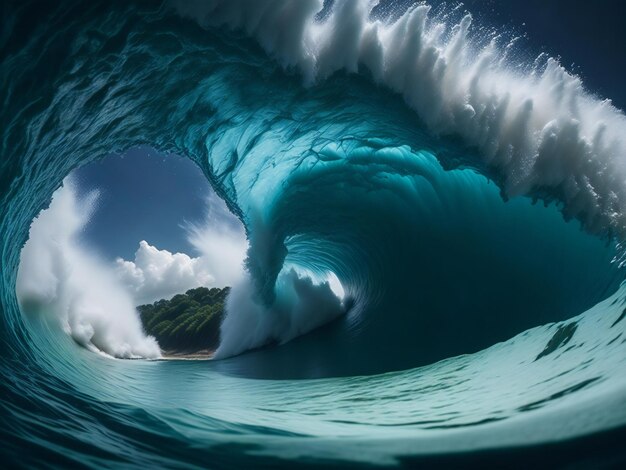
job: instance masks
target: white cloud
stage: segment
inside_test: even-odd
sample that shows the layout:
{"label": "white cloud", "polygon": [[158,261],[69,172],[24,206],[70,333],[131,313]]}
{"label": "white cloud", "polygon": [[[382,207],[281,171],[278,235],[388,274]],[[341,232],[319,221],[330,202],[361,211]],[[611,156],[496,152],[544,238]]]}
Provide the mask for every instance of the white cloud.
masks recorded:
{"label": "white cloud", "polygon": [[183,253],[172,253],[166,250],[160,250],[142,240],[132,262],[118,258],[116,262],[116,271],[118,278],[129,290],[138,304],[150,303],[163,298],[170,298],[174,295],[195,287],[213,285],[215,281],[209,266],[203,258],[193,258]]}
{"label": "white cloud", "polygon": [[245,233],[240,223],[226,208],[221,200],[214,198],[208,201],[208,214],[203,224],[187,226],[189,240],[201,255],[195,258],[183,253],[172,253],[166,250],[161,250],[142,239],[132,261],[117,258],[116,263],[116,270],[118,278],[131,292],[137,304],[150,303],[163,298],[167,299],[177,294],[198,286],[217,287],[231,286],[239,280],[243,274],[243,266],[247,245]]}

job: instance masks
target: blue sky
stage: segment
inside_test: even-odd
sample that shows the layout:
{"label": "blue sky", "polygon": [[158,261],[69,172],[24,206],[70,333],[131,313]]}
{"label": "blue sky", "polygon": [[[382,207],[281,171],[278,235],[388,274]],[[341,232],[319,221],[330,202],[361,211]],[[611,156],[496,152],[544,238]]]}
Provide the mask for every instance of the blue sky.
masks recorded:
{"label": "blue sky", "polygon": [[[56,239],[67,241],[61,257],[76,261],[75,265],[89,264],[117,280],[131,296],[135,305],[153,302],[199,286],[233,286],[242,275],[247,243],[242,225],[215,194],[198,166],[189,159],[174,155],[163,156],[149,147],[133,148],[122,155],[111,156],[78,169],[60,190],[56,192],[48,212],[48,219],[55,219],[57,223],[50,226],[57,232]],[[94,207],[86,195],[95,190],[100,192]],[[46,238],[32,243],[48,246]],[[84,221],[77,225],[75,221]]]}
{"label": "blue sky", "polygon": [[128,259],[132,258],[141,240],[145,240],[154,245],[172,252],[181,252],[196,255],[196,251],[187,238],[186,231],[180,226],[189,223],[202,223],[206,214],[206,201],[213,193],[207,180],[197,165],[189,159],[174,155],[164,156],[149,148],[134,148],[121,156],[112,156],[80,168],[74,172],[75,180],[80,195],[94,189],[101,190],[96,211],[83,233],[84,238],[107,258],[113,259],[119,256]]}

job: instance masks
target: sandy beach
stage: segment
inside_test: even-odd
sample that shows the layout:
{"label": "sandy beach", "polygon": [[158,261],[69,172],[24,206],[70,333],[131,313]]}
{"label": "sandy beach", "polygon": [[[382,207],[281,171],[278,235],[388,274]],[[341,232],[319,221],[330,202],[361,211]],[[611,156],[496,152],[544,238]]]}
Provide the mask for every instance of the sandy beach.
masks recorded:
{"label": "sandy beach", "polygon": [[161,360],[209,360],[213,358],[214,350],[204,349],[199,351],[188,352],[168,350],[163,350]]}

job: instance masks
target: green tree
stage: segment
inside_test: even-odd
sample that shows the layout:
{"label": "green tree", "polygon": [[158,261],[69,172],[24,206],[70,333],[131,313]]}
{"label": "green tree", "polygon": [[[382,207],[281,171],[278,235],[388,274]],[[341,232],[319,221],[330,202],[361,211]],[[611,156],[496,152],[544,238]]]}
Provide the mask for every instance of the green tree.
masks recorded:
{"label": "green tree", "polygon": [[230,288],[212,288],[200,287],[188,290],[185,294],[177,294],[169,300],[162,299],[150,304],[137,307],[146,333],[155,337],[162,348],[182,352],[191,352],[201,349],[215,349],[219,345],[220,335],[220,327],[224,314],[224,306]]}

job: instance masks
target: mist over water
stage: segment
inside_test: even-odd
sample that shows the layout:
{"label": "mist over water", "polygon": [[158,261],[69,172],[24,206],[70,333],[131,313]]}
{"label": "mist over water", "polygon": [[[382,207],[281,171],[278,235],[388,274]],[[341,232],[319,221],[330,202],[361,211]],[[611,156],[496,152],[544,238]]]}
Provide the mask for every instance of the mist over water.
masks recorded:
{"label": "mist over water", "polygon": [[[205,467],[403,465],[486,461],[524,464],[621,463],[626,419],[626,296],[622,260],[626,215],[626,119],[622,111],[585,89],[584,82],[547,55],[526,59],[515,54],[515,42],[477,23],[461,9],[416,4],[400,14],[365,1],[167,2],[159,8],[129,4],[30,4],[8,10],[0,37],[3,115],[0,208],[2,346],[0,414],[9,422],[0,431],[8,460],[40,465],[52,459],[66,465],[190,466]],[[66,176],[79,165],[141,144],[188,157],[199,166],[226,207],[216,207],[204,223],[186,228],[198,256],[169,252],[143,239],[134,258],[106,265],[81,243],[79,234],[93,212],[97,193],[78,201]],[[233,283],[216,361],[121,361],[102,356],[158,358],[159,346],[143,333],[133,306],[188,286]]]}

